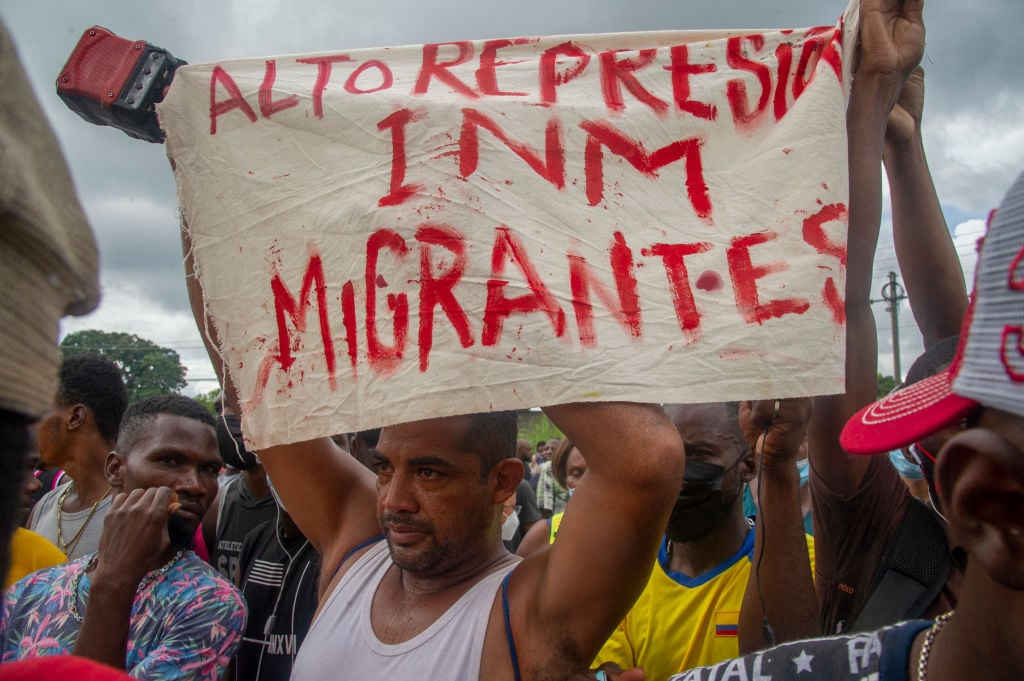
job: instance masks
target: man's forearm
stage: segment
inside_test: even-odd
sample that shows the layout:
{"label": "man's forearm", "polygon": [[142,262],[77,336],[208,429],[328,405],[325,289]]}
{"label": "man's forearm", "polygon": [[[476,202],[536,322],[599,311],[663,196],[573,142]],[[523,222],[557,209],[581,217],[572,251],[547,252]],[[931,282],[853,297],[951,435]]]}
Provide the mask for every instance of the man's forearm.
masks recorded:
{"label": "man's forearm", "polygon": [[[755,537],[754,557],[739,619],[739,643],[741,655],[776,644],[818,635],[818,606],[815,594],[799,496],[799,475],[794,461],[766,462],[759,478],[760,489]],[[773,635],[768,637],[765,620],[771,626]]]}
{"label": "man's forearm", "polygon": [[895,251],[914,317],[928,347],[959,332],[968,304],[968,299],[961,265],[946,224],[928,166],[919,129],[911,139],[885,145],[884,158],[890,190],[893,213],[893,232]]}
{"label": "man's forearm", "polygon": [[894,78],[869,74],[855,79],[847,117],[850,178],[849,200],[848,265],[846,288],[846,384],[844,394],[815,398],[814,417],[809,429],[809,448],[812,468],[824,479],[828,487],[838,494],[850,494],[857,489],[867,468],[866,459],[845,456],[838,444],[841,428],[855,412],[873,400],[877,394],[877,347],[875,323],[870,301],[874,254],[877,245],[881,213],[881,165],[883,141],[888,114],[901,85]]}

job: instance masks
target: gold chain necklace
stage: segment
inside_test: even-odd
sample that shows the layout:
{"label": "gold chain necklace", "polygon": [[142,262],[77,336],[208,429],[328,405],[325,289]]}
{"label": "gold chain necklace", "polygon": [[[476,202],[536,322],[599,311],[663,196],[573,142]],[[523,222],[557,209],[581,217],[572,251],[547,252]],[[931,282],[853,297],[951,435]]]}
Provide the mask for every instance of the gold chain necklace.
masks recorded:
{"label": "gold chain necklace", "polygon": [[66,499],[74,483],[74,482],[68,484],[67,488],[60,496],[57,503],[57,532],[58,546],[69,558],[71,553],[77,545],[90,521],[94,516],[101,501],[103,501],[111,491],[112,487],[109,485],[99,499],[94,502],[88,515],[79,529],[70,542],[65,542],[62,530],[62,521],[63,507]]}
{"label": "gold chain necklace", "polygon": [[928,664],[932,646],[938,634],[952,616],[953,611],[949,611],[936,618],[934,624],[929,628],[924,637],[918,660],[917,673],[918,681],[926,681]]}
{"label": "gold chain necklace", "polygon": [[[81,571],[77,573],[73,579],[71,587],[70,613],[75,621],[80,624],[84,622],[84,617],[81,613],[78,606],[78,593],[83,575],[93,570],[98,563],[98,553],[95,553]],[[136,595],[141,594],[144,589],[167,573],[186,553],[186,549],[182,548],[178,550],[170,560],[160,568],[146,574],[137,586]]]}

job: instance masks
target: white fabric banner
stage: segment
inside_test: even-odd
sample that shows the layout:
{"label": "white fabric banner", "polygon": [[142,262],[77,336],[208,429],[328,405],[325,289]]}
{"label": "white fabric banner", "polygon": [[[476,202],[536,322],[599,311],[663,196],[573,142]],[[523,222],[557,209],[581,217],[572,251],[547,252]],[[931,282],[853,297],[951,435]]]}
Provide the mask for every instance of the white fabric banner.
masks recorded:
{"label": "white fabric banner", "polygon": [[833,393],[843,391],[845,251],[848,194],[844,86],[856,28],[855,3],[838,26],[776,31],[665,32],[509,39],[362,50],[192,65],[180,68],[159,112],[177,179],[183,220],[190,232],[208,312],[217,327],[223,357],[242,401],[245,433],[257,448],[433,416],[588,400],[695,402]]}

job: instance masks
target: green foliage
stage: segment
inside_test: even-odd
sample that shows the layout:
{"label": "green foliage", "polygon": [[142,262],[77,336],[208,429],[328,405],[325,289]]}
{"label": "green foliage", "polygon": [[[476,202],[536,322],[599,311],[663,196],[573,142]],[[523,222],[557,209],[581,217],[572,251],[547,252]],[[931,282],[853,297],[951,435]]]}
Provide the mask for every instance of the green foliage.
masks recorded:
{"label": "green foliage", "polygon": [[67,335],[61,343],[62,353],[67,356],[90,353],[102,354],[120,367],[132,402],[152,395],[178,392],[187,385],[185,378],[186,370],[176,352],[133,334],[92,330],[84,330]]}
{"label": "green foliage", "polygon": [[520,412],[518,437],[529,441],[531,446],[535,446],[537,441],[563,437],[563,435],[544,413],[539,411]]}
{"label": "green foliage", "polygon": [[880,372],[877,375],[877,395],[879,399],[891,393],[897,384],[897,380],[891,376],[883,376]]}
{"label": "green foliage", "polygon": [[218,415],[214,405],[215,400],[221,391],[219,387],[209,391],[209,392],[197,394],[194,399],[199,402],[216,418]]}

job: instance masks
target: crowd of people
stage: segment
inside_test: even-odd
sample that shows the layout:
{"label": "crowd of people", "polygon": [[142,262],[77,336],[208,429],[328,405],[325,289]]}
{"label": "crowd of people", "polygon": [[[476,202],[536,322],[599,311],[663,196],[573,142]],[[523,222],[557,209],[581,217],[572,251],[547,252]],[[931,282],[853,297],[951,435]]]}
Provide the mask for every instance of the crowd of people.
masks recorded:
{"label": "crowd of people", "polygon": [[[699,404],[576,403],[543,407],[563,437],[534,443],[518,438],[516,412],[491,412],[430,419],[248,452],[233,386],[227,381],[213,413],[184,395],[159,395],[130,403],[119,368],[101,355],[58,356],[55,340],[61,316],[88,312],[99,298],[96,248],[56,144],[4,31],[0,36],[0,127],[4,228],[0,233],[5,323],[0,329],[0,567],[6,586],[0,607],[0,679],[406,679],[703,681],[731,679],[1024,679],[1024,406],[1024,372],[1015,367],[1024,336],[1024,174],[1012,184],[983,241],[971,300],[935,193],[922,145],[924,27],[920,0],[863,0],[849,111],[849,229],[846,259],[846,381],[843,393],[824,397]],[[896,391],[877,402],[877,345],[869,291],[882,209],[883,164],[890,187],[896,254],[925,350]],[[195,277],[188,276],[189,295],[200,327],[207,323]],[[218,352],[210,352],[218,376],[225,376]],[[40,470],[63,471],[41,482]]]}

